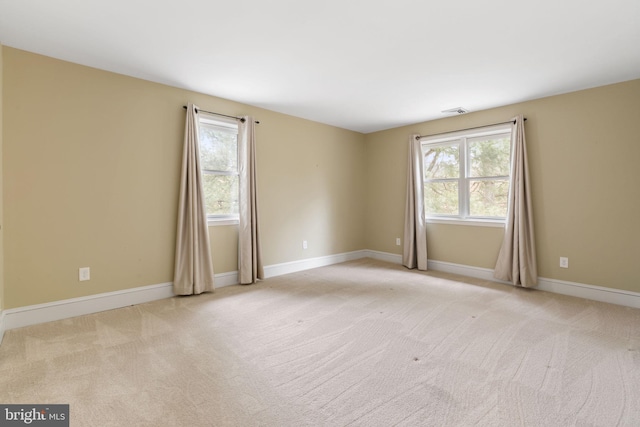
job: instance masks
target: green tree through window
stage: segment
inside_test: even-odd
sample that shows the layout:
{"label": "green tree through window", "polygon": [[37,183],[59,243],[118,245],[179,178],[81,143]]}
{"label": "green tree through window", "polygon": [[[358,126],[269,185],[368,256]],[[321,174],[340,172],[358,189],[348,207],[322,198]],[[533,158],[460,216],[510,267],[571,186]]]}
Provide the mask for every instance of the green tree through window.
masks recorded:
{"label": "green tree through window", "polygon": [[210,119],[202,116],[199,120],[200,157],[207,216],[211,219],[232,219],[237,218],[239,210],[239,188],[237,137],[237,124]]}
{"label": "green tree through window", "polygon": [[500,220],[506,218],[509,186],[510,152],[510,133],[508,129],[503,128],[466,134],[441,135],[436,138],[426,138],[422,143],[424,187],[424,203],[426,216],[435,218]]}

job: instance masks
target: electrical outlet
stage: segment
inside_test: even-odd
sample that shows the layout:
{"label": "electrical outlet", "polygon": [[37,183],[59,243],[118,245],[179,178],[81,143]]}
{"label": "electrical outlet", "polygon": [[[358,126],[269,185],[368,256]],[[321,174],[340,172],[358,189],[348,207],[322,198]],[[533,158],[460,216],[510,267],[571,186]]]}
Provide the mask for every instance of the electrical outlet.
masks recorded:
{"label": "electrical outlet", "polygon": [[86,281],[90,280],[90,269],[89,267],[85,267],[83,268],[79,268],[79,281]]}
{"label": "electrical outlet", "polygon": [[560,259],[559,266],[562,268],[569,268],[569,262],[567,257],[560,257]]}
{"label": "electrical outlet", "polygon": [[399,246],[401,245],[401,240],[400,238],[396,238],[396,245]]}
{"label": "electrical outlet", "polygon": [[308,244],[306,240],[303,240],[302,244],[302,248],[305,249],[309,248],[308,247]]}

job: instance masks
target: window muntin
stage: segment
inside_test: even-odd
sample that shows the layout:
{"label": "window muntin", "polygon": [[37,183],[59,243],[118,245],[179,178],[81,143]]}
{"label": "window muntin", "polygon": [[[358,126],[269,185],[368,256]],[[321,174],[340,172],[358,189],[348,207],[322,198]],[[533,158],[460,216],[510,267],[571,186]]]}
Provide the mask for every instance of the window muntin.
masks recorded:
{"label": "window muntin", "polygon": [[216,118],[211,118],[199,113],[199,143],[201,168],[207,216],[209,220],[237,220],[239,212],[239,186],[237,136],[239,132],[236,121],[227,121]]}
{"label": "window muntin", "polygon": [[510,153],[510,128],[499,128],[489,128],[473,132],[461,132],[422,139],[425,214],[428,219],[435,219],[457,221],[494,221],[505,222],[509,187]]}

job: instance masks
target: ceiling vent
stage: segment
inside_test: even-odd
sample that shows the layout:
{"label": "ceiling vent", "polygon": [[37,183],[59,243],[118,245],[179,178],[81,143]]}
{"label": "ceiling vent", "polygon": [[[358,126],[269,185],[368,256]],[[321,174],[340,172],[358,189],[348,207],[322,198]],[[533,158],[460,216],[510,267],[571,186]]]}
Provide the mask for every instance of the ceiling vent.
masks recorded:
{"label": "ceiling vent", "polygon": [[450,109],[446,110],[443,110],[442,113],[447,114],[453,114],[451,113],[459,114],[463,114],[468,113],[468,110],[462,107],[457,107],[455,108]]}

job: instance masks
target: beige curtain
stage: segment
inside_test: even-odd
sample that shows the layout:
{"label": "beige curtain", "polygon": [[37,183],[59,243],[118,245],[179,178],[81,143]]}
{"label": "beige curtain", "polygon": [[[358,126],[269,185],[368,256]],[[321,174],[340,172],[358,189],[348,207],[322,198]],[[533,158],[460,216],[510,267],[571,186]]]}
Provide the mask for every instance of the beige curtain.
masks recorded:
{"label": "beige curtain", "polygon": [[504,240],[499,254],[493,276],[501,280],[509,281],[518,286],[527,287],[537,286],[537,273],[532,208],[530,183],[528,171],[524,125],[524,119],[522,115],[518,115],[514,120],[512,131],[511,186],[509,190],[508,211]]}
{"label": "beige curtain", "polygon": [[407,187],[405,211],[404,236],[403,259],[403,265],[412,269],[417,267],[420,270],[427,270],[427,245],[426,224],[424,212],[424,189],[422,165],[422,156],[421,143],[418,135],[412,135],[409,144],[409,153],[407,177]]}
{"label": "beige curtain", "polygon": [[214,276],[204,198],[200,168],[198,132],[198,121],[196,107],[190,102],[187,107],[184,145],[178,213],[174,277],[173,286],[174,293],[178,295],[187,295],[198,294],[214,290]]}
{"label": "beige curtain", "polygon": [[239,166],[239,231],[238,256],[239,280],[241,284],[251,284],[264,277],[259,234],[256,177],[255,121],[252,117],[246,116],[239,121],[238,144]]}

